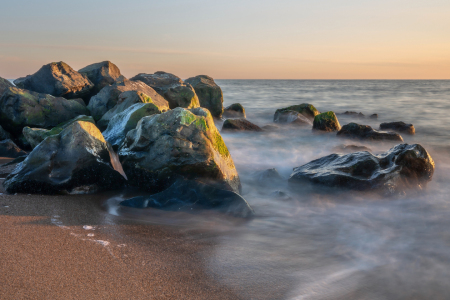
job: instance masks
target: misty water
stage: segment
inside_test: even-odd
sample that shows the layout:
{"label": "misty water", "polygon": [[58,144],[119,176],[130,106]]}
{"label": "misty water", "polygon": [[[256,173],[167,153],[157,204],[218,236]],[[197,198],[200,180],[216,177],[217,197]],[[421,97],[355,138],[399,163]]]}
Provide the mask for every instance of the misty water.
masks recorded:
{"label": "misty water", "polygon": [[[337,138],[335,133],[314,134],[309,126],[268,133],[222,133],[239,173],[243,188],[242,194],[255,211],[255,218],[247,221],[238,220],[212,212],[188,217],[183,213],[166,213],[155,210],[134,210],[118,208],[114,213],[150,221],[177,225],[183,231],[192,233],[192,238],[205,239],[198,232],[206,231],[215,233],[207,236],[214,239],[215,245],[211,253],[201,253],[208,262],[207,273],[220,283],[234,290],[245,299],[450,299],[450,197],[450,81],[331,81],[217,80],[224,93],[224,106],[239,102],[245,107],[248,120],[260,126],[271,124],[276,109],[296,104],[311,103],[321,112],[332,110],[337,113],[348,111],[362,112],[367,117],[361,118],[337,115],[342,126],[352,121],[377,128],[381,122],[402,121],[415,124],[416,136],[402,135],[406,143],[420,143],[431,155],[437,164],[433,179],[424,191],[401,196],[385,197],[379,194],[330,189],[315,186],[311,189],[293,191],[286,182],[293,168],[334,152],[333,148],[341,144],[364,145],[372,149],[374,154],[385,152],[396,143],[372,143],[351,142]],[[262,184],[257,181],[256,172],[275,167],[286,180]],[[378,119],[368,118],[372,113],[378,113]]]}

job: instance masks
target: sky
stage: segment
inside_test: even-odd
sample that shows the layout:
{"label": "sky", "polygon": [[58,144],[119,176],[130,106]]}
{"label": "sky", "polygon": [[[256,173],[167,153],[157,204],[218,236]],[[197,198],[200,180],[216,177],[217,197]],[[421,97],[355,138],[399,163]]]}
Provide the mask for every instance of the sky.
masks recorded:
{"label": "sky", "polygon": [[2,3],[0,14],[0,77],[12,79],[34,73],[43,65],[55,61],[64,61],[77,70],[92,63],[109,60],[116,64],[127,78],[139,73],[170,72],[182,78],[205,74],[217,79],[450,79],[450,0],[442,0],[225,0],[160,0],[79,0],[75,1],[45,0],[33,1],[15,0]]}

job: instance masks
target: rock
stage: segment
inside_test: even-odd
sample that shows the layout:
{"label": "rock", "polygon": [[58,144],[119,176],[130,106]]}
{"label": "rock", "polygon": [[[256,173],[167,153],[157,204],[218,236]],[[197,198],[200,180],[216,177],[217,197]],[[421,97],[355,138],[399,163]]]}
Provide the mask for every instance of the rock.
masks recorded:
{"label": "rock", "polygon": [[74,122],[80,121],[89,122],[95,125],[95,122],[91,116],[80,115],[80,116],[66,122],[59,124],[55,127],[50,130],[39,128],[31,128],[27,126],[23,128],[23,135],[31,147],[33,149],[45,139],[49,136],[55,135],[60,133],[64,129]]}
{"label": "rock", "polygon": [[190,109],[176,108],[164,113],[142,118],[135,129],[128,132],[126,139],[119,152],[122,163],[130,184],[144,188],[155,193],[162,191],[170,186],[180,177],[191,180],[200,180],[204,183],[213,184],[217,187],[239,193],[240,189],[240,181],[231,156],[221,136],[216,128],[212,117],[208,110],[201,108]]}
{"label": "rock", "polygon": [[8,139],[0,141],[0,157],[5,157],[16,158],[20,156],[27,155],[27,152],[24,151],[17,146],[12,140]]}
{"label": "rock", "polygon": [[320,158],[302,166],[295,168],[289,179],[289,183],[296,184],[300,184],[306,182],[332,187],[337,187],[358,190],[376,190],[388,193],[403,193],[410,189],[415,188],[420,189],[426,186],[427,182],[431,181],[435,167],[434,161],[424,148],[420,145],[399,144],[388,151],[380,155],[374,155],[368,152],[357,152],[345,155],[339,154],[333,154]]}
{"label": "rock", "polygon": [[369,116],[371,117],[369,118],[376,119],[378,118],[378,114],[373,114]]}
{"label": "rock", "polygon": [[17,166],[20,163],[25,160],[28,154],[26,155],[19,156],[11,161],[0,166],[0,177],[3,178],[7,177]]}
{"label": "rock", "polygon": [[195,208],[206,209],[213,209],[237,216],[242,217],[248,217],[254,215],[253,211],[245,199],[235,192],[218,188],[212,185],[206,184],[199,181],[191,180],[179,179],[167,189],[161,192],[148,196],[141,196],[132,198],[119,203],[124,206],[139,208],[155,208],[171,210],[190,210]]}
{"label": "rock", "polygon": [[96,121],[101,119],[103,115],[111,109],[118,103],[119,99],[119,95],[126,91],[135,91],[147,95],[156,106],[162,111],[168,110],[169,106],[167,101],[150,87],[142,82],[138,81],[131,81],[126,79],[120,82],[117,82],[109,86],[104,87],[96,96],[92,97],[89,103],[88,108],[92,115]]}
{"label": "rock", "polygon": [[0,96],[4,93],[6,89],[10,87],[14,87],[14,85],[8,80],[0,77]]}
{"label": "rock", "polygon": [[338,131],[342,128],[341,127],[337,118],[334,112],[330,111],[328,112],[322,113],[315,116],[313,124],[313,129],[318,130],[329,132]]}
{"label": "rock", "polygon": [[114,64],[109,61],[103,61],[103,62],[91,64],[83,68],[78,71],[79,73],[84,75],[92,82],[94,86],[90,92],[90,96],[96,95],[101,89],[105,87],[113,84],[117,81],[123,81],[125,78],[121,73],[118,67]]}
{"label": "rock", "polygon": [[68,100],[60,97],[56,97],[46,94],[42,94],[14,87],[8,88],[0,99],[0,125],[14,135],[20,135],[24,127],[50,128],[74,118],[80,115],[86,115],[90,113],[81,99]]}
{"label": "rock", "polygon": [[224,121],[222,129],[222,132],[231,131],[263,131],[263,129],[245,119],[228,119]]}
{"label": "rock", "polygon": [[256,172],[254,175],[255,180],[258,185],[263,186],[279,185],[280,183],[284,181],[284,179],[283,178],[275,168],[271,168],[273,169],[269,169],[261,171]]}
{"label": "rock", "polygon": [[11,135],[6,131],[4,130],[2,126],[0,126],[0,141],[8,139],[11,139]]}
{"label": "rock", "polygon": [[393,132],[377,131],[371,127],[367,125],[361,125],[354,123],[350,123],[343,126],[336,136],[355,139],[375,141],[403,141],[402,137],[398,134]]}
{"label": "rock", "polygon": [[199,75],[195,77],[188,78],[185,82],[190,84],[194,89],[198,97],[200,102],[200,106],[208,109],[214,118],[221,118],[223,113],[223,94],[221,89],[214,81],[211,77],[204,75]]}
{"label": "rock", "polygon": [[225,109],[223,113],[223,117],[226,118],[246,118],[246,115],[244,107],[240,104],[238,103],[234,103],[236,104],[232,104],[226,108]]}
{"label": "rock", "polygon": [[135,129],[139,121],[144,117],[152,115],[161,113],[157,106],[152,103],[136,103],[131,106],[125,110],[115,115],[111,120],[107,128],[103,133],[104,139],[111,144],[116,151],[125,139],[126,135],[130,130]]}
{"label": "rock", "polygon": [[[286,114],[287,111],[291,111],[299,113],[306,117],[308,120],[313,121],[316,115],[320,114],[320,113],[313,105],[305,103],[303,103],[303,104],[291,106],[285,108],[279,109],[277,109],[274,115],[274,122],[277,123],[284,123],[283,121],[285,120],[282,116]],[[290,119],[286,117],[286,121]]]}
{"label": "rock", "polygon": [[193,88],[190,84],[185,84],[169,88],[164,94],[164,98],[168,101],[170,109],[173,109],[177,107],[188,108],[188,109],[193,108],[200,107],[200,103],[198,98]]}
{"label": "rock", "polygon": [[271,124],[269,124],[264,126],[261,128],[265,131],[271,132],[280,130],[281,128],[279,126]]}
{"label": "rock", "polygon": [[86,97],[94,86],[92,82],[87,77],[72,69],[70,66],[63,62],[54,62],[44,66],[34,74],[21,78],[15,80],[14,83],[17,87],[30,90],[39,93],[48,94],[57,97],[63,97],[67,99],[82,98]]}
{"label": "rock", "polygon": [[333,151],[348,153],[351,153],[361,151],[366,151],[371,152],[373,151],[369,148],[364,146],[352,145],[339,145],[335,147],[334,146]]}
{"label": "rock", "polygon": [[389,123],[381,123],[380,125],[380,129],[383,130],[392,130],[408,134],[415,134],[415,129],[413,125],[414,124],[407,124],[403,122],[391,122]]}
{"label": "rock", "polygon": [[47,138],[34,149],[29,155],[6,179],[3,184],[9,193],[40,193],[49,194],[63,192],[78,192],[86,186],[95,186],[103,188],[118,188],[124,185],[123,171],[115,153],[110,148],[100,132],[93,123],[77,121],[71,124],[58,134]]}
{"label": "rock", "polygon": [[352,111],[347,111],[343,113],[338,113],[338,115],[342,115],[351,116],[359,118],[364,118],[365,116],[360,111],[359,113]]}
{"label": "rock", "polygon": [[141,81],[149,86],[162,96],[171,88],[174,88],[184,84],[183,80],[174,74],[168,73],[161,71],[159,71],[152,74],[141,73],[131,78],[130,80],[135,81]]}
{"label": "rock", "polygon": [[311,120],[309,118],[302,114],[296,111],[286,110],[284,111],[278,112],[277,116],[274,122],[281,124],[297,125],[304,126],[304,125],[311,126],[312,124]]}

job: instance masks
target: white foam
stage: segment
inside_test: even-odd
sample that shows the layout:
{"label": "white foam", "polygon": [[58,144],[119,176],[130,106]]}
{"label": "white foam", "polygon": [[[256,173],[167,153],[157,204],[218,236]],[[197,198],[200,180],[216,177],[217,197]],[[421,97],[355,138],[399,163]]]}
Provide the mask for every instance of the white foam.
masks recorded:
{"label": "white foam", "polygon": [[88,230],[95,230],[95,227],[93,226],[88,225],[84,225],[83,228],[83,229]]}

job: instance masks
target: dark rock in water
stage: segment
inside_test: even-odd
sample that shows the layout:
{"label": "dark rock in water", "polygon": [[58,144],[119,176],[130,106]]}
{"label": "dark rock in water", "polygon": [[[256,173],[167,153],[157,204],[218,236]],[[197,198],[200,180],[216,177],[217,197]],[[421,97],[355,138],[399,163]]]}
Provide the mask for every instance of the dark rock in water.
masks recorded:
{"label": "dark rock in water", "polygon": [[387,152],[380,155],[374,155],[368,152],[357,152],[345,155],[337,154],[332,154],[313,161],[300,167],[295,168],[289,179],[289,183],[297,183],[308,182],[333,187],[338,187],[359,190],[378,190],[390,193],[402,193],[410,189],[420,189],[426,186],[427,182],[431,181],[435,167],[434,161],[424,148],[420,145],[399,144],[391,149]]}
{"label": "dark rock in water", "polygon": [[8,139],[6,140],[0,141],[0,157],[5,157],[16,158],[20,156],[27,155],[27,152],[24,151],[17,146],[12,140]]}
{"label": "dark rock in water", "polygon": [[381,123],[380,125],[380,129],[385,130],[392,130],[408,134],[415,134],[415,129],[413,125],[414,124],[407,124],[403,122],[391,122],[389,123]]}
{"label": "dark rock in water", "polygon": [[311,126],[312,124],[311,120],[303,114],[296,111],[290,110],[284,110],[286,111],[281,111],[277,113],[277,116],[274,122],[281,124],[297,125],[304,126],[304,125]]}
{"label": "dark rock in water", "polygon": [[31,128],[27,126],[23,128],[23,135],[29,144],[33,149],[45,139],[49,136],[55,135],[60,133],[64,129],[74,122],[81,121],[93,123],[95,125],[94,119],[90,116],[81,115],[66,122],[59,124],[51,129],[51,130],[39,128]]}
{"label": "dark rock in water", "polygon": [[224,121],[222,129],[222,132],[231,131],[264,131],[260,127],[252,123],[245,119],[228,119]]}
{"label": "dark rock in water", "polygon": [[340,137],[357,139],[375,141],[403,141],[402,137],[398,134],[393,132],[377,131],[371,127],[367,125],[361,125],[354,123],[350,123],[343,126],[337,134]]}
{"label": "dark rock in water", "polygon": [[164,113],[142,118],[135,129],[128,132],[124,143],[120,149],[119,155],[126,173],[129,178],[129,184],[144,188],[154,192],[159,192],[169,187],[180,177],[192,180],[198,180],[210,184],[214,184],[220,188],[240,193],[240,181],[231,156],[220,134],[214,125],[214,121],[209,111],[202,108],[189,109],[175,108]]}
{"label": "dark rock in water", "polygon": [[77,71],[81,74],[85,75],[94,85],[94,86],[90,92],[90,96],[93,96],[98,93],[101,89],[114,83],[117,81],[123,81],[125,78],[121,73],[118,67],[114,64],[109,61],[103,61],[103,62],[91,64]]}
{"label": "dark rock in water", "polygon": [[141,81],[149,86],[162,96],[171,88],[175,88],[176,87],[184,84],[183,80],[174,74],[168,73],[161,71],[159,71],[152,74],[141,73],[129,79],[135,81]]}
{"label": "dark rock in water", "polygon": [[200,102],[200,106],[208,109],[213,117],[217,118],[221,118],[223,113],[223,94],[221,89],[214,81],[211,77],[204,75],[198,75],[198,76],[190,78],[184,81],[190,84],[194,89],[198,97]]}
{"label": "dark rock in water", "polygon": [[193,87],[189,84],[183,84],[178,86],[169,88],[164,94],[164,98],[168,101],[170,109],[173,109],[179,107],[191,109],[192,108],[200,107],[200,103],[198,98]]}
{"label": "dark rock in water", "polygon": [[305,103],[301,104],[292,106],[280,109],[277,109],[274,115],[274,122],[277,123],[284,123],[285,118],[280,117],[287,111],[293,111],[301,114],[311,121],[313,121],[316,115],[320,114],[320,113],[313,105]]}
{"label": "dark rock in water", "polygon": [[213,209],[241,217],[247,217],[252,216],[254,212],[245,199],[235,192],[218,188],[212,185],[206,184],[202,182],[191,180],[179,179],[168,188],[162,192],[148,196],[141,196],[132,198],[119,203],[124,206],[139,208],[154,208],[170,210],[188,210],[196,208],[203,209]]}
{"label": "dark rock in water", "polygon": [[334,112],[330,111],[328,112],[322,113],[315,116],[313,124],[313,129],[318,130],[329,132],[338,131],[342,128],[341,127],[337,118]]}
{"label": "dark rock in water", "polygon": [[348,153],[356,152],[361,151],[366,151],[371,152],[373,151],[369,148],[365,146],[351,145],[340,145],[333,148],[334,151]]}
{"label": "dark rock in water", "polygon": [[244,107],[240,104],[238,103],[234,103],[229,106],[224,110],[223,115],[224,118],[246,118],[246,115]]}
{"label": "dark rock in water", "polygon": [[0,141],[3,140],[10,139],[11,137],[11,135],[0,126]]}
{"label": "dark rock in water", "polygon": [[82,98],[86,97],[94,86],[92,82],[84,75],[72,69],[70,66],[63,62],[54,62],[44,66],[34,74],[21,78],[15,80],[14,83],[17,87],[33,91],[39,93],[48,94],[57,97],[63,97],[67,99]]}
{"label": "dark rock in water", "polygon": [[264,126],[261,128],[265,131],[271,132],[280,130],[281,129],[280,126],[278,126],[273,124],[269,124]]}
{"label": "dark rock in water", "polygon": [[360,111],[359,113],[352,111],[347,111],[343,113],[338,113],[338,115],[342,115],[351,116],[359,118],[364,118],[365,116]]}
{"label": "dark rock in water", "polygon": [[371,117],[369,118],[376,119],[378,118],[378,114],[373,114],[369,116]]}
{"label": "dark rock in water", "polygon": [[123,171],[117,157],[94,124],[82,121],[77,121],[65,128],[61,133],[48,137],[33,150],[29,155],[6,179],[3,184],[9,193],[40,193],[49,194],[67,191],[72,192],[94,185],[103,188],[118,188],[124,185],[125,180]]}
{"label": "dark rock in water", "polygon": [[152,103],[136,103],[131,106],[125,110],[117,114],[111,119],[107,128],[103,133],[105,140],[109,142],[116,151],[125,139],[126,135],[130,130],[135,129],[139,121],[144,117],[160,113],[159,108]]}
{"label": "dark rock in water", "polygon": [[80,115],[86,115],[90,113],[81,99],[68,100],[64,98],[59,98],[46,94],[41,94],[14,87],[8,88],[0,99],[0,125],[14,135],[20,135],[24,127],[50,128],[74,118]]}
{"label": "dark rock in water", "polygon": [[4,93],[6,89],[10,87],[14,87],[14,85],[8,80],[0,77],[0,96]]}
{"label": "dark rock in water", "polygon": [[162,111],[165,111],[169,109],[169,105],[167,101],[160,95],[154,90],[150,87],[142,82],[138,81],[131,81],[126,79],[120,82],[117,82],[109,86],[104,87],[99,93],[91,98],[88,106],[87,106],[92,115],[96,121],[101,119],[108,111],[118,104],[119,100],[119,95],[126,91],[135,91],[144,94],[151,99],[146,102],[152,101],[150,102],[154,104]]}
{"label": "dark rock in water", "polygon": [[264,186],[277,185],[284,180],[283,178],[275,168],[271,168],[273,169],[269,169],[257,172],[254,176],[254,177],[256,181],[259,185]]}

